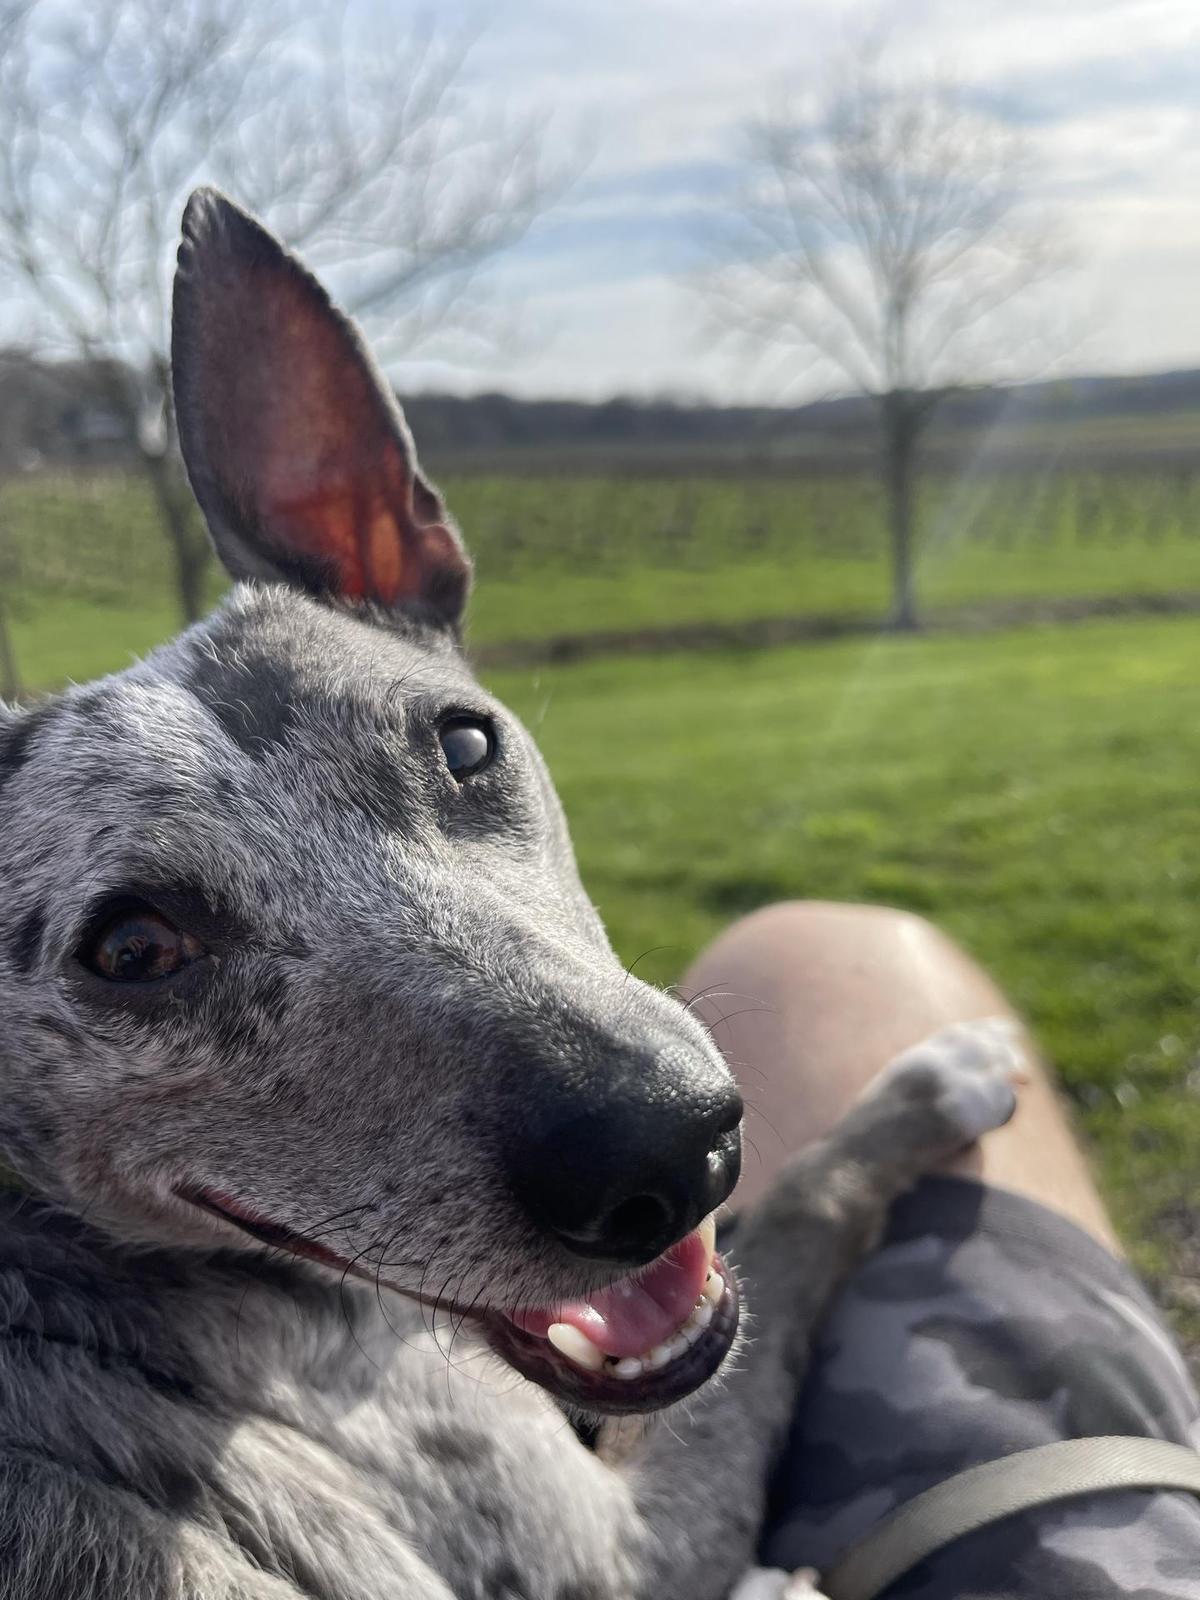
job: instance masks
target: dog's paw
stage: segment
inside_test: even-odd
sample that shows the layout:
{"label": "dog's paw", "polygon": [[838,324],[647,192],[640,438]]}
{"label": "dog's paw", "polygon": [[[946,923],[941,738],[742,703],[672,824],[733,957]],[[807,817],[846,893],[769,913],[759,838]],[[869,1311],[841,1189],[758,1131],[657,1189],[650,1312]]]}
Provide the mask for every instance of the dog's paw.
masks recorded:
{"label": "dog's paw", "polygon": [[728,1600],[784,1600],[789,1574],[780,1569],[751,1568],[738,1581]]}
{"label": "dog's paw", "polygon": [[730,1600],[826,1600],[817,1586],[818,1577],[814,1569],[803,1569],[791,1574],[778,1569],[755,1569],[747,1572],[731,1594]]}
{"label": "dog's paw", "polygon": [[966,1146],[1009,1121],[1016,1110],[1018,1086],[1027,1081],[1026,1059],[1021,1048],[1019,1027],[1011,1018],[995,1017],[955,1025],[937,1033],[894,1059],[882,1073],[878,1087],[906,1090],[927,1101],[945,1124],[948,1136]]}

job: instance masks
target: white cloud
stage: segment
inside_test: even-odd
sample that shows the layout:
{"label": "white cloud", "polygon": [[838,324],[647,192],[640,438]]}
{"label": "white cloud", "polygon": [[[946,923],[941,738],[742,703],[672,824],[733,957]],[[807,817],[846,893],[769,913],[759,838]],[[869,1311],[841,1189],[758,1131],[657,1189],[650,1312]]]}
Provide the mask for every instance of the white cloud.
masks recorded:
{"label": "white cloud", "polygon": [[[1191,287],[1200,266],[1200,121],[1194,91],[1200,76],[1200,13],[1191,0],[898,0],[889,8],[795,0],[731,0],[703,5],[676,0],[580,0],[569,8],[543,0],[511,0],[496,13],[479,62],[488,70],[520,60],[523,92],[532,101],[545,93],[563,116],[587,127],[596,144],[590,175],[550,226],[554,250],[530,246],[500,269],[496,283],[521,299],[538,331],[538,346],[524,361],[458,372],[456,387],[500,381],[526,393],[703,392],[722,398],[779,398],[780,380],[731,350],[706,349],[679,277],[698,224],[720,196],[720,164],[734,157],[738,126],[765,107],[784,85],[819,82],[823,66],[868,18],[883,22],[900,58],[949,69],[986,105],[1024,130],[1034,156],[1033,200],[1062,226],[1074,257],[1070,274],[1040,297],[1039,316],[1051,329],[1032,373],[1059,358],[1067,370],[1117,370],[1200,363],[1200,311]],[[805,393],[803,378],[787,392]]]}
{"label": "white cloud", "polygon": [[[1200,203],[1200,9],[1194,0],[837,0],[497,0],[439,0],[439,23],[483,26],[471,60],[472,94],[499,107],[548,110],[553,139],[567,148],[582,140],[593,152],[586,172],[552,216],[490,275],[494,295],[514,308],[531,336],[524,352],[481,359],[478,346],[460,343],[399,371],[403,382],[467,389],[504,384],[525,393],[704,392],[716,398],[776,398],[784,392],[779,374],[704,340],[694,302],[679,286],[704,221],[719,207],[742,124],[771,104],[785,84],[819,84],[831,58],[866,19],[882,21],[902,59],[952,68],[982,103],[1024,129],[1035,156],[1035,201],[1062,223],[1074,247],[1072,274],[1041,301],[1046,321],[1059,319],[1070,370],[1200,365]],[[417,11],[425,0],[375,0],[377,25]],[[10,300],[6,321],[24,327],[28,313]],[[802,377],[787,392],[805,393]]]}

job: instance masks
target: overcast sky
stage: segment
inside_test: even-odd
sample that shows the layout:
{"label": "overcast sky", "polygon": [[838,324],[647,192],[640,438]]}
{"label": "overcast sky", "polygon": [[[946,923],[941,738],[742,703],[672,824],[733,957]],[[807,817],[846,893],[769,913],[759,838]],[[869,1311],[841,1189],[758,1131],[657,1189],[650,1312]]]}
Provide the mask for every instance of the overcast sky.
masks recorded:
{"label": "overcast sky", "polygon": [[586,169],[569,195],[492,274],[493,289],[522,315],[523,338],[494,359],[425,360],[402,373],[404,384],[468,390],[495,386],[535,395],[675,394],[725,400],[795,399],[830,390],[828,379],[770,368],[702,337],[695,300],[680,286],[698,260],[699,242],[729,190],[742,127],[784,89],[812,85],[861,17],[889,19],[897,49],[918,64],[950,70],[991,113],[1023,130],[1036,160],[1034,201],[1060,222],[1074,261],[1043,309],[1050,331],[1030,370],[1135,372],[1200,364],[1200,3],[1186,0],[905,0],[865,9],[854,0],[497,0],[473,60],[477,94],[548,111],[556,139],[591,150]]}

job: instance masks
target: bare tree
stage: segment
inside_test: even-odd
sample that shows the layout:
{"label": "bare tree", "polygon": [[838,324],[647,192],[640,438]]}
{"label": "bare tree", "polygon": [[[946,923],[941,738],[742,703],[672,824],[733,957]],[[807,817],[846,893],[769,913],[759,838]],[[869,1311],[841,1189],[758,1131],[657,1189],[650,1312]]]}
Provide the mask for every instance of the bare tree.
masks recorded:
{"label": "bare tree", "polygon": [[0,504],[0,701],[14,701],[19,695],[22,688],[15,647],[11,631],[11,607],[10,596],[13,592],[19,575],[15,571],[15,557],[11,542],[10,528],[4,515],[4,508]]}
{"label": "bare tree", "polygon": [[918,625],[913,573],[914,481],[919,441],[939,400],[958,387],[1005,374],[998,352],[1002,310],[1055,264],[1048,233],[1025,212],[1026,153],[1019,139],[977,110],[951,84],[890,74],[878,45],[859,45],[845,71],[815,104],[785,107],[749,128],[743,188],[723,247],[723,264],[707,278],[708,297],[723,324],[774,350],[796,352],[877,401],[893,567],[893,624],[904,629]]}
{"label": "bare tree", "polygon": [[[16,575],[10,531],[4,516],[4,506],[0,501],[0,701],[15,700],[22,688],[10,625],[10,599]],[[26,0],[3,0],[0,4],[0,80],[10,50],[28,8]]]}
{"label": "bare tree", "polygon": [[185,193],[199,181],[214,181],[256,212],[337,282],[341,299],[411,345],[434,325],[470,316],[479,302],[473,286],[479,265],[522,235],[566,174],[549,167],[537,118],[508,119],[476,110],[467,92],[470,39],[445,37],[420,24],[371,34],[356,13],[309,0],[8,0],[6,46],[0,53],[0,273],[20,283],[37,320],[24,339],[95,361],[136,449],[172,548],[181,607],[188,620],[201,614],[208,551],[178,464],[168,398],[167,315],[170,257]]}

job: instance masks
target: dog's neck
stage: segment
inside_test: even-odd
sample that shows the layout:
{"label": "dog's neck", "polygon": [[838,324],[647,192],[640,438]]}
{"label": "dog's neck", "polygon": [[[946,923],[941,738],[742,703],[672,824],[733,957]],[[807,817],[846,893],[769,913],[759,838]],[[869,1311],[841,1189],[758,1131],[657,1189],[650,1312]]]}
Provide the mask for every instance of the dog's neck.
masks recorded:
{"label": "dog's neck", "polygon": [[[0,1193],[0,1278],[23,1285],[28,1312],[9,1318],[4,1334],[25,1337],[29,1350],[47,1343],[55,1351],[83,1351],[118,1370],[138,1368],[162,1393],[218,1395],[225,1415],[250,1414],[266,1405],[265,1389],[280,1383],[304,1407],[304,1395],[327,1390],[332,1372],[347,1398],[368,1396],[399,1350],[425,1344],[432,1354],[417,1374],[434,1371],[445,1384],[435,1336],[427,1331],[421,1307],[400,1302],[381,1306],[372,1287],[347,1283],[293,1258],[256,1250],[215,1252],[124,1244],[80,1217],[38,1200],[27,1185]],[[296,1325],[304,1326],[305,1338],[295,1338]]]}

